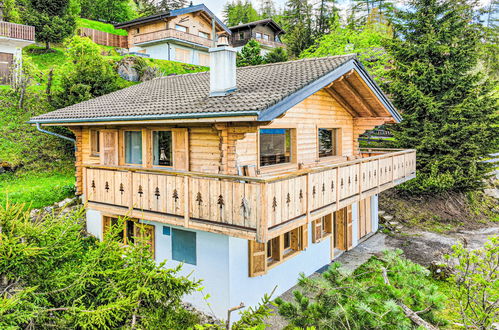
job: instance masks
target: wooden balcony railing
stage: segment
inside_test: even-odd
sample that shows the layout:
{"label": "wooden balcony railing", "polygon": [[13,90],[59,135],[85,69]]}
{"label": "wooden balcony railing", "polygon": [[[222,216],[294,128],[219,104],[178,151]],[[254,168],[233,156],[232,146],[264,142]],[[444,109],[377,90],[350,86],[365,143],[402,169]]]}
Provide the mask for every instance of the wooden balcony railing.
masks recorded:
{"label": "wooden balcony railing", "polygon": [[3,22],[3,20],[0,24],[0,37],[6,37],[16,39],[20,39],[30,41],[35,41],[35,28],[32,26],[25,25],[12,23],[8,22]]}
{"label": "wooden balcony railing", "polygon": [[197,35],[192,34],[174,29],[165,29],[161,30],[142,34],[140,34],[133,36],[133,44],[138,44],[146,42],[156,41],[165,39],[169,38],[173,38],[197,44],[207,47],[212,47],[212,41],[206,38],[201,37]]}
{"label": "wooden balcony railing", "polygon": [[250,40],[255,40],[259,42],[260,44],[275,48],[281,47],[286,49],[286,45],[284,43],[270,40],[268,40],[261,38],[256,38],[256,34],[254,33],[252,37],[243,39],[236,39],[236,34],[234,34],[231,38],[231,44],[235,47],[243,46],[244,45]]}
{"label": "wooden balcony railing", "polygon": [[84,191],[87,201],[95,206],[99,204],[115,207],[110,212],[119,212],[130,216],[218,232],[232,233],[264,242],[290,222],[299,221],[306,221],[310,218],[329,213],[390,188],[414,177],[416,168],[416,154],[414,150],[402,150],[392,151],[371,149],[365,151],[362,158],[333,165],[312,168],[278,176],[266,177],[249,177],[222,175],[193,172],[182,172],[122,167],[84,166]]}

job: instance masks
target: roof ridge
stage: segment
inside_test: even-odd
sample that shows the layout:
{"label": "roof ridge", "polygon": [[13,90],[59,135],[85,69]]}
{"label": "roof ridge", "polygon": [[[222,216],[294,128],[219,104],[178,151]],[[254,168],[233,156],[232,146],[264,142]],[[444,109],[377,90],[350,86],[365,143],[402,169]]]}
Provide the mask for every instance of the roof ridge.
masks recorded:
{"label": "roof ridge", "polygon": [[341,57],[347,57],[352,56],[356,57],[356,53],[348,53],[350,54],[345,54],[328,56],[322,57],[302,58],[300,59],[281,62],[273,63],[267,63],[256,65],[241,67],[237,68],[240,69],[248,69],[257,67],[274,66],[282,65],[291,63],[300,62],[312,61],[321,60],[326,60]]}

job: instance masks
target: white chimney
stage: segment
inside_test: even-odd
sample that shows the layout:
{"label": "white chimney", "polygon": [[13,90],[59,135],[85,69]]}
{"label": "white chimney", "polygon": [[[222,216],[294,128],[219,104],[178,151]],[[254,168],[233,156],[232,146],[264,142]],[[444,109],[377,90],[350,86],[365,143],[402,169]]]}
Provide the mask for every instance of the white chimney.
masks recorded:
{"label": "white chimney", "polygon": [[233,48],[227,45],[219,44],[219,46],[215,48],[210,48],[210,97],[225,96],[237,90],[236,81],[236,55],[237,51]]}

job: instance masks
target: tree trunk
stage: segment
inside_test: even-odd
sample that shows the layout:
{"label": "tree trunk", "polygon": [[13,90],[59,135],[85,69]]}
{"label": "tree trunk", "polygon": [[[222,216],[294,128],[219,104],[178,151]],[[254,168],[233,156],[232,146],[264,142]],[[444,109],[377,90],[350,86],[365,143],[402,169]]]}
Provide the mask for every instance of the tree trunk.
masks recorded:
{"label": "tree trunk", "polygon": [[45,44],[46,46],[46,50],[50,50],[50,42],[48,41],[47,40]]}

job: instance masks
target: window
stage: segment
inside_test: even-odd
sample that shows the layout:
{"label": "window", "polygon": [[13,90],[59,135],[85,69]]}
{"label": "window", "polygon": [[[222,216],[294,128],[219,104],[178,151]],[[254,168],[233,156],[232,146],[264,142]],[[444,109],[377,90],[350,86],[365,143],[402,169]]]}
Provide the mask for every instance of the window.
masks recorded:
{"label": "window", "polygon": [[188,32],[188,31],[187,27],[180,25],[176,24],[175,27],[176,30],[184,32]]}
{"label": "window", "polygon": [[208,54],[199,53],[199,65],[204,66],[210,66],[210,55]]}
{"label": "window", "polygon": [[122,224],[118,218],[114,217],[103,217],[103,234],[107,233],[113,228],[117,228],[117,226],[121,226],[120,227],[117,234],[117,240],[125,245],[127,245],[139,242],[138,240],[142,240],[145,244],[149,245],[151,254],[152,254],[154,258],[155,250],[155,229],[154,225],[151,225],[140,223],[135,219],[128,219],[124,220]]}
{"label": "window", "polygon": [[175,48],[175,60],[179,62],[188,63],[191,61],[191,51],[186,49],[180,48]]}
{"label": "window", "polygon": [[142,164],[142,131],[125,131],[125,164]]}
{"label": "window", "polygon": [[263,39],[268,41],[269,39],[270,41],[270,36],[266,34],[263,34]]}
{"label": "window", "polygon": [[194,232],[172,228],[172,259],[177,261],[184,262],[189,264],[196,265],[196,233]]}
{"label": "window", "polygon": [[268,241],[266,249],[267,263],[269,266],[284,260],[299,251],[304,249],[305,245],[303,237],[304,234],[303,227],[298,227]]}
{"label": "window", "polygon": [[172,147],[172,131],[153,131],[153,165],[160,166],[173,166]]}
{"label": "window", "polygon": [[256,38],[261,39],[262,39],[262,33],[256,32]]}
{"label": "window", "polygon": [[140,32],[140,28],[136,28],[135,30],[135,34],[139,34]]}
{"label": "window", "polygon": [[338,144],[337,142],[339,129],[333,129],[319,128],[318,133],[319,153],[319,157],[325,157],[334,156],[338,155]]}
{"label": "window", "polygon": [[208,39],[210,38],[210,34],[205,32],[199,31],[198,34],[199,36],[204,38]]}
{"label": "window", "polygon": [[90,130],[90,135],[91,151],[91,155],[94,156],[99,156],[100,154],[100,132],[97,130]]}
{"label": "window", "polygon": [[238,37],[239,35],[239,40],[244,40],[245,38],[245,33],[243,32],[239,32]]}
{"label": "window", "polygon": [[333,230],[333,221],[332,219],[333,215],[331,214],[327,214],[329,215],[324,216],[313,221],[312,222],[312,241],[313,243],[317,243],[332,234]]}
{"label": "window", "polygon": [[264,166],[291,162],[291,129],[260,129],[260,166]]}

